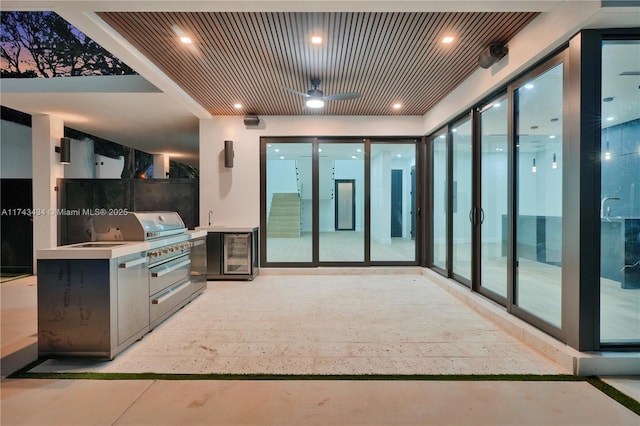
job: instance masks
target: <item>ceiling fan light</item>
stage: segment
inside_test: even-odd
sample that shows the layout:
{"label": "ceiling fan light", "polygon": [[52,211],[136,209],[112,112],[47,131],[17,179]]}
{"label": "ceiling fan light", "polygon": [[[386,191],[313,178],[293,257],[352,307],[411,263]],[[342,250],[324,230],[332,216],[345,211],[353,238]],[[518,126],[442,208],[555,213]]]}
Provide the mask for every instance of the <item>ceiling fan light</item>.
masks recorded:
{"label": "ceiling fan light", "polygon": [[318,98],[309,98],[306,102],[306,106],[310,108],[321,108],[324,106],[324,102],[322,99]]}

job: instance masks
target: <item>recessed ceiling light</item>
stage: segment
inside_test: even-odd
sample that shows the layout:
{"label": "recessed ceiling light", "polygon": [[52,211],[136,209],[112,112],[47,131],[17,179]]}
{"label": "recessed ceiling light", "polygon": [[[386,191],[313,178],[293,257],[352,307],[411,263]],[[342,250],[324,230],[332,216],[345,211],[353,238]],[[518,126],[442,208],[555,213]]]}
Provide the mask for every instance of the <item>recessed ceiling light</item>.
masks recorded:
{"label": "recessed ceiling light", "polygon": [[495,108],[497,108],[501,106],[501,103],[497,102],[498,103],[494,103],[492,106]]}
{"label": "recessed ceiling light", "polygon": [[322,37],[320,36],[312,36],[311,39],[311,43],[314,44],[321,44],[322,42]]}
{"label": "recessed ceiling light", "polygon": [[549,137],[550,139],[554,139],[557,137],[554,135],[550,135]]}
{"label": "recessed ceiling light", "polygon": [[277,148],[273,151],[278,152],[279,152],[281,151]]}
{"label": "recessed ceiling light", "polygon": [[441,40],[443,44],[450,44],[454,41],[454,37],[452,36],[446,36]]}
{"label": "recessed ceiling light", "polygon": [[402,106],[403,105],[399,103],[395,103],[393,106],[394,109],[400,109]]}
{"label": "recessed ceiling light", "polygon": [[614,117],[610,116],[605,119],[608,121],[613,121],[614,119]]}
{"label": "recessed ceiling light", "polygon": [[271,144],[267,144],[267,147],[271,147]]}
{"label": "recessed ceiling light", "polygon": [[358,147],[357,152],[361,153],[359,152],[361,152],[363,151],[359,148]]}
{"label": "recessed ceiling light", "polygon": [[530,83],[529,83],[524,86],[524,87],[529,90],[533,89],[534,88],[534,84]]}
{"label": "recessed ceiling light", "polygon": [[358,158],[354,155],[352,155],[351,157],[352,159],[356,159]]}
{"label": "recessed ceiling light", "polygon": [[322,152],[322,148],[318,148],[318,152]]}
{"label": "recessed ceiling light", "polygon": [[185,44],[192,44],[192,39],[190,37],[186,36],[180,36],[180,41]]}
{"label": "recessed ceiling light", "polygon": [[401,158],[402,156],[402,154],[397,154],[397,158]]}
{"label": "recessed ceiling light", "polygon": [[285,159],[285,156],[280,155],[282,156],[278,157],[281,159]]}
{"label": "recessed ceiling light", "polygon": [[241,109],[243,107],[242,104],[238,103],[235,103],[234,106],[234,108],[239,109]]}

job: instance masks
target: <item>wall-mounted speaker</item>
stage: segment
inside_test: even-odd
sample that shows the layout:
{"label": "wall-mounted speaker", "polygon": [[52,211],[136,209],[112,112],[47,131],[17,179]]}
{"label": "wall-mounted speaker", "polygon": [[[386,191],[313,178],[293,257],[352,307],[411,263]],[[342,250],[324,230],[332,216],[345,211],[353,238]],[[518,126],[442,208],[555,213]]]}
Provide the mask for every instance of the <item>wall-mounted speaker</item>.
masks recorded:
{"label": "wall-mounted speaker", "polygon": [[247,126],[258,126],[260,122],[259,117],[254,115],[246,115],[244,118],[244,125]]}
{"label": "wall-mounted speaker", "polygon": [[479,66],[486,69],[490,67],[496,63],[501,59],[508,54],[508,47],[501,43],[493,43],[479,55],[478,62]]}
{"label": "wall-mounted speaker", "polygon": [[225,167],[228,168],[232,168],[233,166],[234,156],[233,145],[233,141],[229,140],[225,140],[224,143],[224,159]]}

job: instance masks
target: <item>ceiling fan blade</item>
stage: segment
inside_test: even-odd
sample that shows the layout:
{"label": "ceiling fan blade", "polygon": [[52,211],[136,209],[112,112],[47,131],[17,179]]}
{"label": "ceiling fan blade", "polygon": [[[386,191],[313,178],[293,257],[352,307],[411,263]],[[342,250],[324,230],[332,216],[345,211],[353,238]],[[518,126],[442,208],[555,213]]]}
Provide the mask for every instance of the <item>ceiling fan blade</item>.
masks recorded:
{"label": "ceiling fan blade", "polygon": [[292,93],[306,97],[308,97],[310,96],[306,93],[295,90],[284,86],[281,86],[281,88]]}
{"label": "ceiling fan blade", "polygon": [[346,100],[359,98],[362,95],[359,93],[340,93],[338,94],[334,94],[326,96],[324,96],[325,101],[326,100]]}

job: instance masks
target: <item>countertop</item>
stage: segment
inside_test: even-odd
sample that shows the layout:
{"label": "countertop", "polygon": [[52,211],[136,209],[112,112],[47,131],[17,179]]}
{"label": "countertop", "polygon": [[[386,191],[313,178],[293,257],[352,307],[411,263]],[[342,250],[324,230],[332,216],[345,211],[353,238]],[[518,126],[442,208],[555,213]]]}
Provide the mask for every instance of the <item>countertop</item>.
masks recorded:
{"label": "countertop", "polygon": [[208,226],[200,226],[195,228],[196,230],[200,230],[208,232],[231,233],[243,233],[252,232],[258,229],[258,226],[236,226],[214,225]]}
{"label": "countertop", "polygon": [[[133,254],[139,252],[150,250],[152,245],[156,247],[171,243],[171,238],[167,238],[166,241],[133,241],[127,242],[109,241],[85,242],[68,245],[37,250],[36,255],[37,259],[112,259]],[[207,232],[204,230],[189,230],[185,233],[192,239],[206,236]]]}

